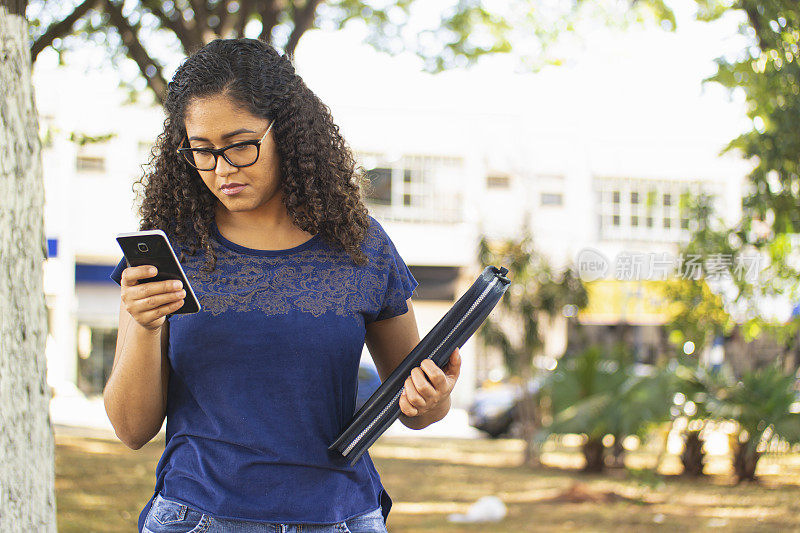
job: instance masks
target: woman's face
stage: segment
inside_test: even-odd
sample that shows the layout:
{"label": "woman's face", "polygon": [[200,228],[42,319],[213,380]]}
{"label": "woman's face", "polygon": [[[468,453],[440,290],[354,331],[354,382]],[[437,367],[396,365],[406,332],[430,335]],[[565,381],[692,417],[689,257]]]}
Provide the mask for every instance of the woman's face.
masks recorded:
{"label": "woman's face", "polygon": [[[275,213],[283,209],[279,160],[273,136],[274,127],[261,142],[258,158],[254,164],[246,167],[235,167],[219,155],[215,170],[198,170],[199,175],[224,208],[232,212],[238,212],[258,210]],[[215,95],[190,100],[186,110],[185,125],[190,148],[221,148],[240,141],[261,139],[270,125],[270,121],[252,114],[238,105],[227,96]],[[239,183],[245,185],[241,191],[232,195],[225,194],[221,187],[230,183]]]}

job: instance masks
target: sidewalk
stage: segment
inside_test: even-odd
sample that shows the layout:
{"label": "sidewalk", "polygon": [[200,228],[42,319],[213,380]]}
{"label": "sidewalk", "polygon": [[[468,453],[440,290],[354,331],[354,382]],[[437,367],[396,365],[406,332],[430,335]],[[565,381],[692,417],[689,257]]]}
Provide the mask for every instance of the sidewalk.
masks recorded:
{"label": "sidewalk", "polygon": [[95,438],[118,440],[115,432],[107,416],[102,396],[87,397],[77,389],[61,389],[52,396],[49,407],[51,421],[55,434]]}
{"label": "sidewalk", "polygon": [[[77,389],[54,394],[50,402],[50,417],[56,434],[70,435],[118,440],[106,413],[102,396],[87,397]],[[451,408],[447,416],[435,424],[420,430],[413,430],[406,427],[398,420],[383,434],[388,437],[463,438],[481,438],[483,434],[468,424],[467,410]],[[166,428],[166,420],[158,435],[163,436]]]}

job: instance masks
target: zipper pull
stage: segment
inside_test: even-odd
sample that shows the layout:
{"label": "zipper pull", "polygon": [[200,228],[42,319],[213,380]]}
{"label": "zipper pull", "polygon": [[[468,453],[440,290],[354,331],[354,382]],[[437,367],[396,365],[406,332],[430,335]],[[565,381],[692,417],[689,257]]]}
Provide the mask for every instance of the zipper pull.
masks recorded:
{"label": "zipper pull", "polygon": [[508,273],[508,269],[505,267],[500,267],[497,272],[496,275],[500,281],[507,285],[510,284],[510,280],[504,275]]}

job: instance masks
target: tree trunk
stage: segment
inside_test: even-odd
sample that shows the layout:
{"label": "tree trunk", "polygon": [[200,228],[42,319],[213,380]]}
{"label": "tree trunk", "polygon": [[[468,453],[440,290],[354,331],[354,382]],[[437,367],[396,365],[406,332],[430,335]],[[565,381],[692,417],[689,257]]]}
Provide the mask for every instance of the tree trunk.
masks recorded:
{"label": "tree trunk", "polygon": [[615,435],[614,438],[614,442],[611,451],[612,455],[611,456],[610,467],[615,468],[624,468],[625,466],[624,457],[625,459],[625,450],[622,443],[624,437]]}
{"label": "tree trunk", "polygon": [[681,460],[683,465],[683,473],[689,476],[696,477],[704,475],[703,471],[705,460],[705,451],[703,450],[704,442],[700,435],[700,430],[695,430],[687,432],[684,441],[684,449],[681,456]]}
{"label": "tree trunk", "polygon": [[593,473],[601,473],[604,469],[604,456],[605,448],[602,441],[602,438],[590,438],[582,445],[582,450],[586,463],[583,469],[584,472]]}
{"label": "tree trunk", "polygon": [[746,442],[737,444],[734,449],[733,464],[735,474],[737,478],[737,482],[748,481],[755,481],[755,474],[757,463],[762,453],[757,451],[754,443],[751,447],[751,441],[749,440]]}
{"label": "tree trunk", "polygon": [[526,444],[524,459],[524,464],[529,467],[536,467],[541,465],[538,446],[534,438],[539,427],[540,422],[539,417],[538,394],[528,394],[528,384],[532,378],[530,362],[526,361],[521,372],[522,384],[522,391],[518,407],[519,420],[521,424],[522,432],[522,436]]}
{"label": "tree trunk", "polygon": [[536,397],[525,394],[521,400],[519,406],[519,412],[522,431],[522,436],[526,444],[524,459],[524,464],[529,467],[536,467],[541,466],[540,455],[540,450],[535,440],[535,436],[538,428]]}
{"label": "tree trunk", "polygon": [[0,531],[56,532],[54,477],[54,439],[49,417],[50,392],[46,380],[45,346],[47,331],[46,308],[43,290],[43,262],[46,256],[43,216],[44,197],[37,118],[31,81],[30,52],[24,1],[14,0],[0,3],[0,178],[0,324],[0,474]]}

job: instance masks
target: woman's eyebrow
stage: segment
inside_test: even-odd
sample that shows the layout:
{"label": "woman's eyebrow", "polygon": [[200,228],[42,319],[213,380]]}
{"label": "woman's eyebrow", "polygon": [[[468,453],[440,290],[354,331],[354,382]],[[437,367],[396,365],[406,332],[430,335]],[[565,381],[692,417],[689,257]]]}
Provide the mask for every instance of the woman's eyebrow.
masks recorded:
{"label": "woman's eyebrow", "polygon": [[[247,129],[242,128],[222,135],[221,138],[226,139],[242,133],[255,133],[257,132]],[[187,140],[209,141],[209,139],[197,136],[192,136]]]}

